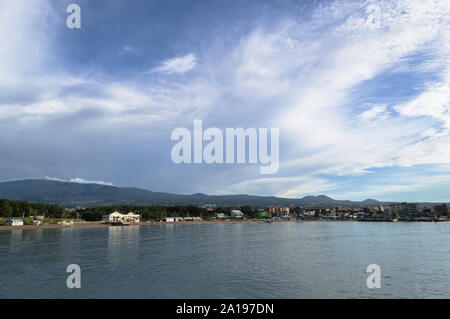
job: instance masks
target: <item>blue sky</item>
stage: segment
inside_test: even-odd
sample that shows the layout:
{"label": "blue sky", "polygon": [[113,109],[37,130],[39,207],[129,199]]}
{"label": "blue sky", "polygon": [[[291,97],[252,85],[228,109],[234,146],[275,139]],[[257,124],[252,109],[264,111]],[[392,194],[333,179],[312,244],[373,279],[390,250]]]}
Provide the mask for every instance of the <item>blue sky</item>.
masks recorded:
{"label": "blue sky", "polygon": [[[87,0],[70,1],[5,0],[0,3],[0,180],[44,177],[81,182],[88,181],[177,193],[237,194],[242,193],[291,197],[326,194],[338,199],[362,200],[366,198],[402,201],[450,201],[450,59],[450,2],[433,0],[426,4],[418,0],[374,1],[126,1]],[[174,164],[170,158],[172,130],[178,127],[192,129],[194,119],[202,119],[204,127],[280,128],[280,169],[276,175],[259,175],[259,164]],[[81,7],[81,29],[68,29],[66,7],[73,2]]]}

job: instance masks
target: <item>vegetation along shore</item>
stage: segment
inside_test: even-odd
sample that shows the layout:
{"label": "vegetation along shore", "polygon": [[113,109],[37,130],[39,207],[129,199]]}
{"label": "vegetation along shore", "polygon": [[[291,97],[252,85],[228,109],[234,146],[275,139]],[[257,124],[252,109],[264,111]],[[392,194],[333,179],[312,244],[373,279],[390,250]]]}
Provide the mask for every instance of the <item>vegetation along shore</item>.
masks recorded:
{"label": "vegetation along shore", "polygon": [[[42,229],[66,227],[103,227],[107,226],[103,217],[114,214],[135,214],[139,216],[139,221],[132,224],[141,225],[161,225],[169,223],[188,224],[211,223],[215,222],[228,223],[256,222],[299,221],[356,221],[379,222],[414,221],[428,222],[433,221],[448,221],[448,210],[445,204],[436,206],[432,208],[421,208],[417,204],[403,203],[396,203],[385,207],[378,205],[354,208],[355,207],[337,207],[333,209],[318,207],[314,209],[309,208],[272,206],[260,207],[243,206],[235,207],[221,207],[214,205],[195,206],[191,205],[151,206],[132,206],[134,205],[66,208],[55,204],[46,204],[0,199],[0,229],[4,230],[15,229]],[[13,226],[10,221],[21,221]]]}

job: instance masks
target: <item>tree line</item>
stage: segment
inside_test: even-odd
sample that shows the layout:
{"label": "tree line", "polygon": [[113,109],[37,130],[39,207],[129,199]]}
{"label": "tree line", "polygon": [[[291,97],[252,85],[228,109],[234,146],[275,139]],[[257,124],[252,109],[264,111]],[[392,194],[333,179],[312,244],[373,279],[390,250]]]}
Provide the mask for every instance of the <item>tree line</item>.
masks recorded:
{"label": "tree line", "polygon": [[[236,208],[228,207],[217,207],[210,209],[190,205],[160,206],[134,206],[130,205],[114,206],[102,206],[68,211],[64,208],[55,204],[32,203],[25,201],[19,201],[4,199],[0,199],[0,217],[27,217],[39,215],[51,218],[80,218],[87,221],[97,221],[101,220],[103,215],[109,214],[115,211],[125,214],[132,212],[140,214],[142,220],[159,220],[165,217],[201,217],[205,219],[212,217],[217,213],[223,213],[230,216],[231,210]],[[250,218],[255,218],[259,217],[259,213],[257,209],[250,206],[242,206],[238,208],[243,212],[245,217]]]}
{"label": "tree line", "polygon": [[46,217],[55,218],[70,217],[68,212],[62,207],[57,205],[52,204],[32,203],[24,201],[17,201],[5,199],[0,199],[0,217],[27,217],[31,216],[42,215]]}

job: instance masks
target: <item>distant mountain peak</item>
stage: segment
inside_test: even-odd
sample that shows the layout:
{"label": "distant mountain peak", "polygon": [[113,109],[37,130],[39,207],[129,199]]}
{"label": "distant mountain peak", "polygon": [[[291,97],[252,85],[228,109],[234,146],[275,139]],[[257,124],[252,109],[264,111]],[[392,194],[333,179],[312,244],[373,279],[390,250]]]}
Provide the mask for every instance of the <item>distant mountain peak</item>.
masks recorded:
{"label": "distant mountain peak", "polygon": [[308,195],[310,196],[306,196],[300,199],[305,200],[311,200],[326,201],[328,202],[332,201],[336,201],[334,199],[326,195],[319,195],[313,196],[315,195]]}
{"label": "distant mountain peak", "polygon": [[319,195],[315,197],[319,198],[317,199],[321,199],[334,200],[334,199],[326,195]]}
{"label": "distant mountain peak", "polygon": [[363,199],[362,203],[379,203],[379,201],[374,199],[369,198],[364,200]]}

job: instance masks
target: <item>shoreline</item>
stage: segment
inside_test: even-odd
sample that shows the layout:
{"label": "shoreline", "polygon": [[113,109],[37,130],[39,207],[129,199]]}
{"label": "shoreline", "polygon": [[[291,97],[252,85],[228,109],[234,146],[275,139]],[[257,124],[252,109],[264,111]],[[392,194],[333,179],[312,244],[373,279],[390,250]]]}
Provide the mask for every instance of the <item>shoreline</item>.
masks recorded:
{"label": "shoreline", "polygon": [[[252,223],[268,223],[264,220],[224,220],[222,221],[206,220],[200,221],[180,221],[176,222],[154,221],[136,223],[132,225],[120,226],[111,226],[102,222],[89,222],[75,223],[71,225],[58,224],[42,225],[5,226],[0,224],[0,231],[21,230],[46,229],[80,228],[118,227],[141,226],[150,226],[173,225],[189,225],[212,224],[229,224]],[[317,222],[370,222],[368,223],[377,222],[387,222],[392,223],[392,221],[348,220],[317,220],[311,219],[309,220],[286,220],[272,221],[269,223],[292,222],[300,223]],[[431,221],[402,221],[402,223],[421,222],[433,222]],[[438,222],[445,222],[450,220],[441,220]]]}
{"label": "shoreline", "polygon": [[[170,225],[188,225],[211,224],[224,224],[247,223],[267,223],[263,220],[241,220],[219,221],[213,221],[203,220],[201,221],[190,221],[168,222],[158,222],[154,221],[150,222],[141,222],[130,225],[122,226],[111,226],[102,222],[95,222],[75,223],[71,225],[56,224],[46,225],[34,225],[12,226],[8,226],[0,225],[0,231],[5,230],[17,230],[40,229],[50,229],[73,228],[82,228],[105,227],[118,227],[141,226],[147,226]],[[285,221],[273,221],[276,222],[287,222]],[[286,221],[289,222],[296,222],[296,221]],[[297,221],[300,222],[304,221]]]}

